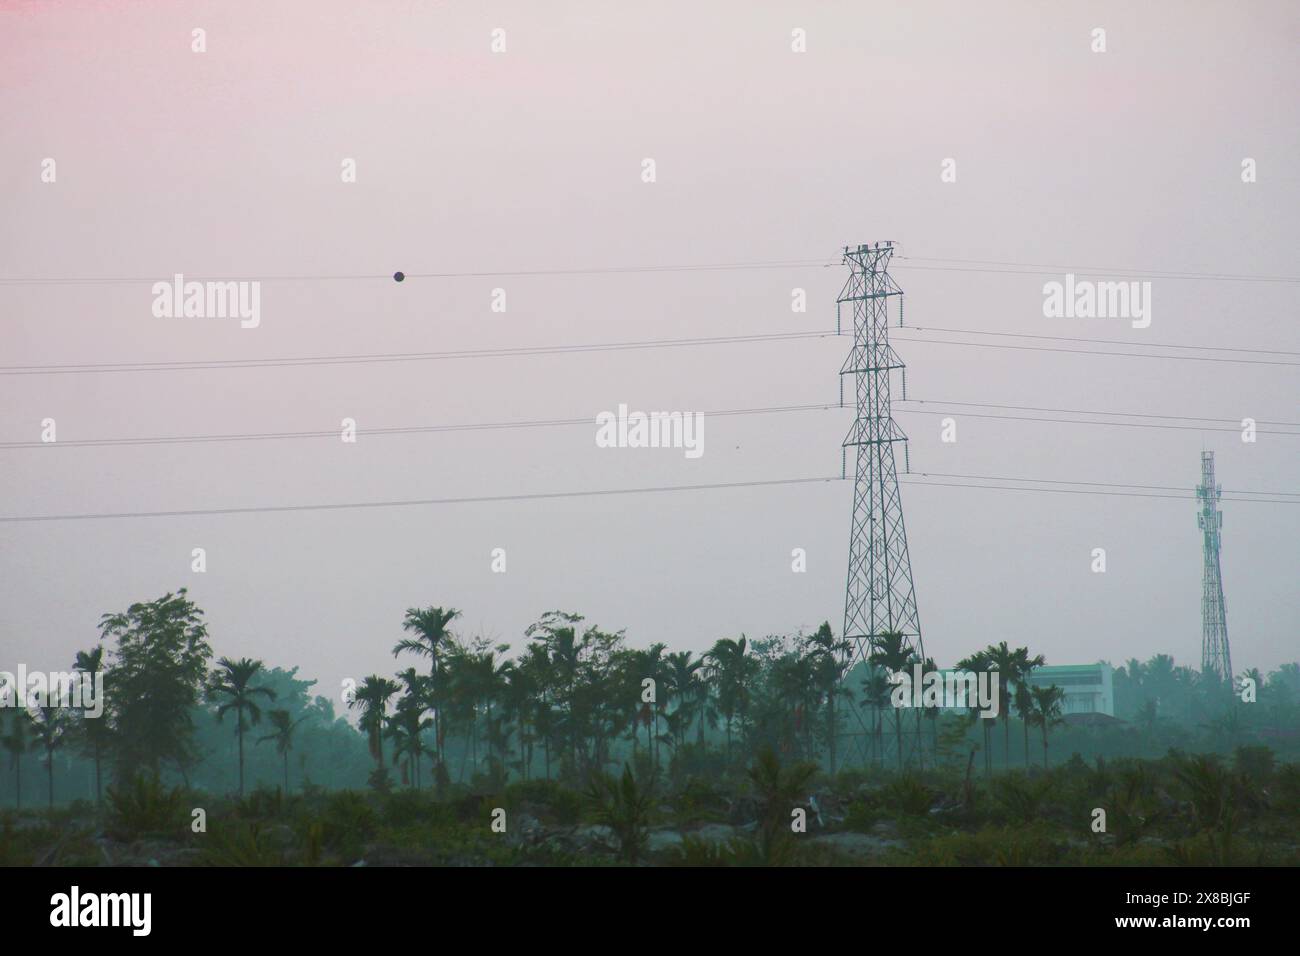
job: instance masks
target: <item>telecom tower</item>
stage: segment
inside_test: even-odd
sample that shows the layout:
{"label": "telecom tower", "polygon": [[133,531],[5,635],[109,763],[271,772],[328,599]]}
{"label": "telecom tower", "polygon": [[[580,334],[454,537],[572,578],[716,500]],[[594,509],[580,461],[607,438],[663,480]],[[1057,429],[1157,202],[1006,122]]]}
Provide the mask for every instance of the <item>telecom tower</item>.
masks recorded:
{"label": "telecom tower", "polygon": [[1222,526],[1222,512],[1217,508],[1222,488],[1215,483],[1214,452],[1203,451],[1201,457],[1202,481],[1196,492],[1201,507],[1197,522],[1203,533],[1203,579],[1202,612],[1203,629],[1202,674],[1214,673],[1231,686],[1233,678],[1227,629],[1220,561],[1220,530]]}
{"label": "telecom tower", "polygon": [[[843,263],[851,267],[851,273],[837,300],[837,331],[841,331],[841,305],[852,303],[854,345],[841,370],[841,406],[843,402],[844,376],[852,376],[857,414],[843,445],[842,470],[847,468],[847,449],[857,449],[843,636],[856,642],[855,658],[866,658],[875,639],[887,632],[902,632],[906,645],[922,660],[924,655],[897,477],[894,444],[907,438],[890,414],[891,372],[905,366],[888,342],[889,297],[898,297],[898,317],[902,326],[902,291],[886,271],[895,248],[892,241],[844,248]],[[906,398],[906,374],[902,371],[902,390]],[[907,446],[903,445],[907,465]]]}

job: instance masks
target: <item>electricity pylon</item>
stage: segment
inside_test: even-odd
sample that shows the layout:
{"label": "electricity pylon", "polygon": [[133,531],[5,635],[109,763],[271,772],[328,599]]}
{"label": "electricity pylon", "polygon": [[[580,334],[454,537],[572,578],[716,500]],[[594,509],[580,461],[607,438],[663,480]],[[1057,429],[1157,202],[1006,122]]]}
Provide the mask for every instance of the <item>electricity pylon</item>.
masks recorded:
{"label": "electricity pylon", "polygon": [[[901,632],[905,646],[923,661],[924,655],[896,470],[895,443],[906,442],[906,436],[890,415],[891,373],[905,367],[888,340],[889,301],[897,296],[899,321],[902,325],[902,291],[886,271],[895,248],[892,241],[844,248],[843,260],[852,270],[837,300],[837,332],[843,305],[852,303],[854,345],[841,370],[841,406],[843,402],[844,376],[851,376],[857,414],[842,447],[842,469],[846,468],[847,449],[854,448],[856,459],[843,637],[856,644],[856,653],[847,663],[869,655],[873,645],[883,633]],[[906,376],[902,371],[903,398],[906,394]]]}
{"label": "electricity pylon", "polygon": [[1214,673],[1231,687],[1233,678],[1227,629],[1220,561],[1220,530],[1222,526],[1222,512],[1217,508],[1222,488],[1215,483],[1214,454],[1211,450],[1201,454],[1202,481],[1196,492],[1200,505],[1197,525],[1203,530],[1203,573],[1202,618],[1203,627],[1202,672],[1205,676]]}

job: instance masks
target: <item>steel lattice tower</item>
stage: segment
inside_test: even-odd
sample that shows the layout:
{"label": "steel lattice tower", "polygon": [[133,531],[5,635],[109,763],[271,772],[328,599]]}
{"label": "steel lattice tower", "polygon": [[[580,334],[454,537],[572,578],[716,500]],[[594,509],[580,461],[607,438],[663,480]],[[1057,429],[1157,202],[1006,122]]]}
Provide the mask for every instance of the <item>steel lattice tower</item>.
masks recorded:
{"label": "steel lattice tower", "polygon": [[[896,470],[895,445],[907,437],[891,416],[891,373],[905,366],[888,342],[889,298],[898,297],[900,326],[902,322],[902,291],[886,271],[895,248],[891,241],[844,249],[843,261],[852,270],[837,300],[837,332],[840,328],[843,305],[852,303],[854,345],[841,370],[841,402],[843,406],[844,376],[852,376],[857,415],[842,446],[842,474],[847,465],[847,449],[856,449],[855,474],[843,637],[856,643],[856,657],[866,657],[877,637],[888,632],[902,632],[907,646],[922,660],[924,655]],[[902,372],[903,398],[906,394],[906,374]]]}
{"label": "steel lattice tower", "polygon": [[1196,492],[1201,507],[1197,523],[1203,533],[1203,578],[1202,615],[1203,629],[1202,674],[1214,673],[1231,686],[1233,678],[1227,629],[1220,561],[1220,530],[1222,526],[1222,512],[1217,508],[1222,488],[1215,483],[1214,452],[1206,451],[1201,454],[1202,481]]}

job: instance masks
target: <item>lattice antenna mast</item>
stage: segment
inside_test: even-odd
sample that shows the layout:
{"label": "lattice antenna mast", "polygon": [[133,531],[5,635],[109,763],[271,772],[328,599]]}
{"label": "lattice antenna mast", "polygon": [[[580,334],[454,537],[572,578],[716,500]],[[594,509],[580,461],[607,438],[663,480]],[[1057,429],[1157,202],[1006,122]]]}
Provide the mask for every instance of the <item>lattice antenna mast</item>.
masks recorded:
{"label": "lattice antenna mast", "polygon": [[1214,453],[1206,450],[1201,457],[1202,481],[1196,492],[1201,507],[1197,523],[1203,533],[1203,576],[1202,617],[1203,627],[1202,674],[1214,673],[1231,686],[1233,678],[1227,629],[1220,559],[1220,533],[1222,525],[1222,513],[1218,506],[1222,488],[1215,483]]}
{"label": "lattice antenna mast", "polygon": [[[855,642],[857,658],[870,654],[872,643],[887,632],[903,633],[905,645],[923,660],[924,655],[896,470],[895,443],[902,442],[907,466],[906,436],[891,416],[891,373],[905,366],[888,341],[889,301],[897,297],[900,326],[902,322],[902,292],[887,271],[895,247],[892,241],[844,248],[843,261],[852,270],[837,300],[837,330],[843,319],[843,306],[852,305],[854,345],[841,370],[841,406],[846,375],[852,384],[857,414],[842,448],[842,475],[846,469],[849,449],[855,454],[855,475],[843,636]],[[906,395],[906,377],[902,371],[903,399]]]}

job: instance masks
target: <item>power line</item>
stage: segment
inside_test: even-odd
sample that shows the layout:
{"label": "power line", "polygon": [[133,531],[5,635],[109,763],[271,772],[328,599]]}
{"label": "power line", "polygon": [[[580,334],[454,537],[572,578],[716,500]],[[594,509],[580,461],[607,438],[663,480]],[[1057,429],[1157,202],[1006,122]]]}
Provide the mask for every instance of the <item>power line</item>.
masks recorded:
{"label": "power line", "polygon": [[[77,447],[156,445],[291,439],[328,438],[337,439],[341,433],[338,429],[308,431],[120,438],[16,442],[0,442],[0,449]],[[391,427],[357,428],[356,434],[361,437],[542,427],[581,425],[594,425],[594,416],[578,418],[542,419],[478,423],[465,423]],[[698,413],[706,417],[724,417],[841,408],[837,403],[802,404],[718,410]]]}
{"label": "power line", "polygon": [[[512,278],[576,276],[651,273],[806,268],[831,268],[839,263],[826,259],[794,259],[741,262],[670,265],[637,265],[605,267],[425,272],[403,272],[404,279]],[[394,275],[390,273],[339,274],[300,274],[221,276],[185,274],[186,281],[257,281],[261,282],[328,281],[393,281]],[[152,283],[170,280],[174,272],[164,277],[26,277],[0,278],[0,285],[30,285]]]}
{"label": "power line", "polygon": [[[1182,501],[1190,500],[1188,495],[1166,494],[1157,494],[1141,492],[1107,491],[1100,490],[1024,487],[995,484],[969,484],[916,480],[902,475],[899,480],[909,484],[942,487],[969,488],[1025,492],[1060,493],[1120,497],[1155,498],[1175,499]],[[1300,505],[1300,501],[1284,499],[1258,498],[1222,498],[1219,500],[1240,503],[1263,503]]]}
{"label": "power line", "polygon": [[109,512],[62,515],[10,516],[0,517],[0,523],[9,523],[128,518],[179,517],[362,509],[560,499],[650,493],[742,488],[836,481],[842,480],[835,476],[687,485],[500,495],[318,504],[201,509],[142,512]]}
{"label": "power line", "polygon": [[512,347],[430,352],[362,354],[258,359],[205,360],[143,363],[96,363],[49,365],[0,366],[0,375],[15,375],[171,371],[356,364],[488,358],[615,351],[794,340],[836,336],[835,330],[825,330],[621,342],[527,347]]}
{"label": "power line", "polygon": [[[929,472],[921,472],[921,478],[935,477],[989,481],[1010,481],[1037,484],[1070,485],[1081,485],[1114,488],[1133,488],[1145,490],[1178,491],[1194,494],[1197,489],[1193,487],[1086,481],[1080,480],[1058,480],[1025,478],[1010,476],[987,476]],[[1300,498],[1300,492],[1225,490],[1224,494],[1261,495],[1269,495]]]}
{"label": "power line", "polygon": [[[847,480],[837,476],[828,476],[701,484],[497,495],[356,502],[174,510],[139,512],[112,512],[19,516],[0,516],[0,523],[35,523],[56,521],[144,518],[214,516],[247,514],[350,510],[558,499],[728,489],[839,482]],[[918,485],[1027,492],[1068,493],[1113,497],[1165,498],[1186,501],[1189,495],[1163,494],[1115,490],[1022,487],[998,484],[978,484],[930,481],[922,476],[905,476],[899,480]],[[1299,500],[1256,498],[1220,499],[1240,503],[1300,504]],[[997,478],[1001,481],[1041,481],[1036,479]],[[1113,488],[1131,488],[1140,486],[1114,484]],[[1107,483],[1095,482],[1093,486],[1107,486]],[[976,480],[982,476],[967,476]]]}
{"label": "power line", "polygon": [[[121,363],[92,363],[0,366],[0,375],[25,375],[240,369],[471,359],[587,353],[783,341],[824,338],[840,334],[831,330],[814,330],[739,335],[526,347],[507,347],[431,352],[353,354],[275,358]],[[1076,355],[1096,355],[1296,367],[1300,362],[1262,361],[1234,358],[1119,352],[1034,346],[1022,346],[925,338],[895,337],[898,341],[1000,349],[1057,352]],[[1109,341],[1078,339],[1073,341]]]}
{"label": "power line", "polygon": [[[1079,274],[1106,275],[1124,274],[1135,277],[1218,280],[1223,281],[1246,281],[1293,282],[1300,281],[1300,277],[1290,276],[1250,275],[1241,274],[1159,270],[1141,270],[1125,268],[1111,269],[1073,265],[1061,265],[1037,263],[1025,263],[991,260],[898,256],[905,261],[960,263],[978,265],[990,265],[1022,269],[1040,269],[1052,272],[1069,271]],[[998,272],[1002,270],[965,270],[970,271]],[[1043,273],[1011,273],[1016,274],[1047,274]],[[931,268],[927,267],[912,266],[910,268]]]}
{"label": "power line", "polygon": [[[1283,283],[1300,282],[1300,276],[1288,276],[1135,269],[1103,269],[1081,266],[930,257],[898,256],[905,263],[958,263],[954,265],[899,264],[898,268],[925,270],[1017,275],[1052,274],[1063,271],[1092,275],[1124,275],[1128,277]],[[539,269],[405,272],[406,279],[508,278],[583,276],[649,273],[810,268],[832,268],[840,265],[839,259],[814,258],[669,265],[636,265]],[[188,281],[255,281],[278,282],[341,281],[393,281],[392,273],[333,273],[329,274],[288,274],[221,276],[191,274],[186,276]],[[0,277],[0,286],[147,283],[165,281],[175,274],[174,270],[165,276],[97,276]]]}
{"label": "power line", "polygon": [[[1027,421],[1048,423],[1147,428],[1167,430],[1190,430],[1204,432],[1238,432],[1240,427],[1218,427],[1153,423],[1098,421],[1083,419],[1067,419],[1059,418],[962,412],[963,417],[979,419]],[[1255,434],[1300,437],[1300,432],[1257,430]],[[942,411],[924,409],[904,408],[902,411],[920,414],[937,415],[949,414]]]}
{"label": "power line", "polygon": [[950,340],[902,337],[895,337],[896,341],[936,344],[943,344],[968,347],[1026,351],[1040,351],[1082,355],[1114,356],[1151,359],[1194,361],[1217,363],[1300,367],[1300,362],[1289,362],[1243,359],[1238,358],[1121,352],[1072,349],[1024,345],[1020,346],[992,343],[963,342]]}
{"label": "power line", "polygon": [[[905,403],[991,408],[1046,412],[1123,417],[1154,418],[1191,421],[1210,421],[1218,423],[1237,423],[1238,419],[1224,418],[1216,418],[1209,416],[1188,416],[1148,413],[1117,412],[1101,410],[1084,410],[1064,408],[971,402],[915,399],[900,399]],[[1300,422],[1272,421],[1255,420],[1257,424],[1292,427],[1300,427]]]}
{"label": "power line", "polygon": [[[339,429],[293,431],[78,439],[44,442],[39,440],[0,442],[0,450],[71,447],[110,447],[306,439],[337,439]],[[1052,408],[1003,404],[934,401],[907,399],[899,403],[940,406],[944,408],[965,407],[1056,412],[1072,414],[1151,418],[1232,424],[1231,428],[1168,425],[1148,422],[1135,423],[960,412],[962,416],[984,419],[1157,428],[1185,430],[1239,432],[1237,420],[1202,417]],[[522,428],[592,425],[593,416],[584,417],[400,426],[380,426],[356,429],[359,437],[482,431]],[[698,412],[707,418],[842,409],[840,403],[805,403]],[[1257,421],[1256,425],[1270,425],[1300,428],[1300,422]],[[910,412],[937,415],[951,413],[919,408],[905,408]],[[1256,434],[1288,436],[1300,434],[1291,432],[1261,431]]]}
{"label": "power line", "polygon": [[1265,349],[1251,349],[1232,347],[1185,345],[1166,343],[1152,343],[1102,339],[1005,332],[965,329],[951,329],[930,327],[908,326],[909,330],[1020,338],[1102,344],[1112,344],[1144,348],[1169,348],[1205,351],[1226,351],[1253,354],[1299,356],[1300,352]]}

